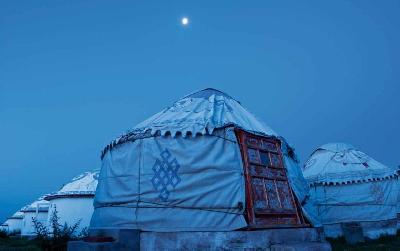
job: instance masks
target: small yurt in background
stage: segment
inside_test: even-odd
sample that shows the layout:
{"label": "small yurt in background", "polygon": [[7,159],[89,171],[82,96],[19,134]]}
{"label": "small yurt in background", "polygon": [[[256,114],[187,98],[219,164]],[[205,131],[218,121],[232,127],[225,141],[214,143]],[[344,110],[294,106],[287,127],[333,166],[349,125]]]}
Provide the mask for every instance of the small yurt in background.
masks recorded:
{"label": "small yurt in background", "polygon": [[86,172],[74,178],[71,182],[64,185],[60,190],[45,197],[50,203],[50,207],[47,221],[49,228],[51,225],[51,219],[54,211],[56,210],[59,217],[59,223],[63,225],[67,223],[70,227],[80,221],[78,232],[89,226],[90,221],[93,211],[93,199],[98,180],[98,171],[94,171],[90,172]]}
{"label": "small yurt in background", "polygon": [[348,144],[340,143],[333,143],[321,146],[314,151],[306,163],[303,171],[304,175],[311,187],[311,197],[316,206],[319,217],[324,226],[325,232],[328,237],[337,237],[343,235],[344,228],[356,224],[362,231],[365,237],[373,239],[385,234],[396,234],[396,207],[398,194],[397,185],[397,173],[392,169],[378,162],[359,150]]}
{"label": "small yurt in background", "polygon": [[47,219],[49,206],[49,202],[43,199],[43,197],[32,203],[32,204],[28,205],[21,209],[21,211],[24,215],[23,220],[21,231],[21,235],[24,236],[34,236],[36,235],[35,230],[33,219],[34,218],[36,218],[38,222],[40,222],[45,226],[47,223]]}
{"label": "small yurt in background", "polygon": [[11,217],[7,218],[7,219],[4,223],[0,225],[0,229],[10,234],[15,233],[21,232],[21,230],[23,222],[24,213],[20,211],[15,212]]}

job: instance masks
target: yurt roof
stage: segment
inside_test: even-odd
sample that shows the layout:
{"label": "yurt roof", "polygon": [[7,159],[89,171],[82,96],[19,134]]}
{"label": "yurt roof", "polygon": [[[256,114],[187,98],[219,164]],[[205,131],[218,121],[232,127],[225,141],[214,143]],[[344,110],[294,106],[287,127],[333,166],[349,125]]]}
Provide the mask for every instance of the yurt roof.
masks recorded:
{"label": "yurt roof", "polygon": [[216,129],[230,126],[234,126],[250,132],[271,136],[278,136],[272,129],[259,120],[236,100],[227,94],[216,89],[208,88],[183,97],[170,106],[140,123],[123,135],[119,137],[106,147],[102,152],[102,156],[116,145],[120,144],[140,138],[158,135],[162,136],[167,135],[176,136],[174,135],[190,136],[210,134]]}
{"label": "yurt roof", "polygon": [[316,149],[305,164],[303,172],[305,178],[312,184],[321,184],[328,185],[347,184],[352,183],[373,181],[387,179],[397,176],[396,170],[390,168],[375,160],[366,154],[360,151],[351,145],[344,143],[331,143],[320,146]]}
{"label": "yurt roof", "polygon": [[98,183],[99,170],[95,170],[93,171],[89,171],[81,174],[73,178],[72,181],[62,186],[62,187],[59,191],[50,194],[45,197],[46,200],[51,200],[56,198],[67,197],[93,197]]}
{"label": "yurt roof", "polygon": [[49,208],[49,201],[46,200],[42,197],[32,203],[26,206],[21,209],[21,212],[36,212],[37,209],[40,212],[47,212]]}
{"label": "yurt roof", "polygon": [[7,218],[9,219],[22,219],[24,215],[24,213],[20,211],[16,211],[18,212],[16,212],[11,216]]}
{"label": "yurt roof", "polygon": [[318,148],[317,147],[317,151],[319,149],[326,150],[334,152],[341,152],[355,149],[355,147],[350,144],[346,143],[328,143],[323,145]]}

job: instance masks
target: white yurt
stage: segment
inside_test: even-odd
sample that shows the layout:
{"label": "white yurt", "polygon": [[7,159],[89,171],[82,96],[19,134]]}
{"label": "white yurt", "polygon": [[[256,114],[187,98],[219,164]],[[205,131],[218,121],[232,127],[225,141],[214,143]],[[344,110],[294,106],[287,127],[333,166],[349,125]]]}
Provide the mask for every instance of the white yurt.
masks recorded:
{"label": "white yurt", "polygon": [[43,199],[43,197],[33,202],[33,203],[22,208],[21,211],[24,214],[21,232],[22,237],[23,236],[35,236],[36,234],[34,225],[33,218],[35,218],[41,223],[45,226],[46,226],[49,206],[49,202]]}
{"label": "white yurt", "polygon": [[396,193],[398,194],[397,205],[397,229],[400,230],[400,176],[399,178],[400,174],[400,166],[398,166],[396,170],[396,171],[398,175],[397,180],[398,178],[397,183],[397,191]]}
{"label": "white yurt", "polygon": [[97,186],[98,172],[97,170],[94,171],[86,172],[72,179],[72,181],[62,186],[60,190],[45,197],[50,203],[50,207],[47,222],[50,229],[51,225],[51,219],[54,211],[57,210],[57,214],[59,218],[59,223],[63,225],[66,223],[71,226],[79,222],[78,233],[84,228],[88,228],[93,211],[93,199],[95,190]]}
{"label": "white yurt", "polygon": [[15,233],[21,232],[21,230],[23,222],[24,213],[20,211],[15,212],[11,217],[7,218],[7,219],[4,223],[0,225],[0,229],[10,234]]}
{"label": "white yurt", "polygon": [[396,211],[397,191],[396,189],[397,177],[396,171],[384,165],[373,159],[349,144],[341,143],[332,143],[321,146],[314,151],[306,163],[303,171],[304,175],[311,187],[311,197],[316,206],[318,215],[324,227],[325,232],[328,237],[335,237],[342,236],[344,228],[353,223],[361,229],[364,236],[373,239],[385,234],[396,234]]}
{"label": "white yurt", "polygon": [[91,229],[138,229],[146,231],[227,231],[245,228],[255,229],[260,228],[303,227],[318,223],[308,202],[309,189],[297,161],[293,150],[286,141],[248,111],[237,101],[228,95],[215,89],[205,89],[182,98],[163,110],[134,127],[131,131],[119,137],[104,149],[101,156],[102,162],[94,203],[95,208],[91,222]]}

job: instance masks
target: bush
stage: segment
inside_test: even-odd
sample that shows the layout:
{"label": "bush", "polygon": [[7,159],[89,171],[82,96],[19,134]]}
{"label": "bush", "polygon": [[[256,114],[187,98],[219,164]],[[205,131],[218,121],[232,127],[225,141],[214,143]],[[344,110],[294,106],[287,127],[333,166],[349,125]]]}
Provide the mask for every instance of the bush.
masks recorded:
{"label": "bush", "polygon": [[77,233],[81,220],[70,226],[66,223],[62,224],[59,223],[60,219],[57,209],[55,208],[51,216],[50,221],[51,225],[49,229],[42,223],[35,218],[32,219],[34,226],[36,235],[37,235],[35,240],[42,249],[47,250],[66,250],[68,241],[75,240],[84,237],[87,233],[87,229],[85,228],[79,233]]}
{"label": "bush", "polygon": [[347,244],[344,237],[334,238],[325,238],[332,246],[332,251],[344,251],[342,250],[351,251],[392,251],[399,250],[400,244],[400,231],[397,231],[397,235],[390,236],[386,235],[381,236],[380,238],[375,240],[371,240],[366,238],[365,242],[354,244],[353,245]]}
{"label": "bush", "polygon": [[0,229],[0,239],[8,239],[9,237],[8,233],[6,233],[8,232],[2,229],[1,231]]}

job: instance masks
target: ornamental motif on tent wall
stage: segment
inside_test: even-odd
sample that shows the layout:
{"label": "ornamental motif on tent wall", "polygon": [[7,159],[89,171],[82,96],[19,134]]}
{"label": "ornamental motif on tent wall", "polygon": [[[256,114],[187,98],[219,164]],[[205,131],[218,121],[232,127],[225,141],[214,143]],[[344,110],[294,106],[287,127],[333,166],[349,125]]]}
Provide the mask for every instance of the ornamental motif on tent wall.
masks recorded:
{"label": "ornamental motif on tent wall", "polygon": [[378,183],[373,183],[370,188],[370,192],[373,197],[375,201],[375,203],[379,204],[383,204],[384,202],[384,192],[382,186]]}
{"label": "ornamental motif on tent wall", "polygon": [[154,175],[151,181],[155,190],[159,193],[159,197],[163,202],[167,201],[170,194],[170,190],[173,189],[180,183],[181,179],[178,175],[178,171],[180,167],[179,163],[177,161],[167,149],[166,149],[160,153],[161,159],[157,158],[153,166],[152,170],[154,171]]}

